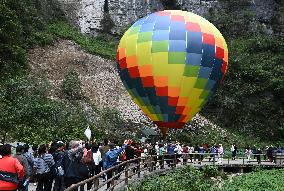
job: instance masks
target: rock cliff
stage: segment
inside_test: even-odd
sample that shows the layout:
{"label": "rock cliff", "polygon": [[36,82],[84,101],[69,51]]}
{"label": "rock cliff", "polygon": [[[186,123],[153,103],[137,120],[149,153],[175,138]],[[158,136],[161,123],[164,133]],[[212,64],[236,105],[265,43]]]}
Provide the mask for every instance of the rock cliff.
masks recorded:
{"label": "rock cliff", "polygon": [[166,0],[58,0],[62,9],[72,23],[79,27],[82,32],[95,35],[100,31],[104,31],[104,28],[107,26],[110,33],[115,34],[121,34],[128,27],[138,19],[152,12],[153,12],[165,9],[180,9],[190,11],[202,16],[206,16],[210,12],[216,12],[226,10],[237,13],[244,10],[252,12],[255,19],[259,24],[267,25],[266,29],[270,31],[267,32],[273,32],[273,28],[271,27],[277,19],[283,19],[283,14],[279,8],[281,1],[275,0],[227,0],[229,1],[221,0],[172,0],[174,1]]}

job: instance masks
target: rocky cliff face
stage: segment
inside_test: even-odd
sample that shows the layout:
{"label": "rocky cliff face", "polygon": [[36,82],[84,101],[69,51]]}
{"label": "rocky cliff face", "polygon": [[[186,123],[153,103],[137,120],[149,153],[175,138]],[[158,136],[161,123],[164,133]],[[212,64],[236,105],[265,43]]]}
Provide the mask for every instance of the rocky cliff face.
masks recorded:
{"label": "rocky cliff face", "polygon": [[[79,27],[82,32],[96,35],[98,31],[102,31],[106,25],[112,25],[107,27],[110,33],[121,34],[129,26],[138,19],[152,12],[153,12],[165,9],[180,9],[190,11],[202,16],[203,16],[212,11],[221,11],[225,9],[234,12],[238,13],[238,11],[243,10],[252,11],[256,21],[262,24],[268,25],[267,29],[272,30],[271,26],[275,20],[279,19],[275,17],[275,12],[278,11],[279,4],[284,4],[277,0],[227,0],[229,1],[221,0],[147,0],[58,0],[62,9],[72,23]],[[282,14],[282,20],[283,18],[283,12]]]}

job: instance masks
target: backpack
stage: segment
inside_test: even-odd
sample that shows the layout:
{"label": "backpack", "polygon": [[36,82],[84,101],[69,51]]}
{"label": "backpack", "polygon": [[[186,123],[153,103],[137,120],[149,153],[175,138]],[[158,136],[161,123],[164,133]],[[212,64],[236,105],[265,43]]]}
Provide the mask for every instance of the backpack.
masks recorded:
{"label": "backpack", "polygon": [[125,150],[122,154],[122,161],[126,161],[127,157],[126,159],[126,153]]}
{"label": "backpack", "polygon": [[109,161],[113,164],[114,163],[117,161],[118,154],[114,151],[109,151],[108,154]]}
{"label": "backpack", "polygon": [[52,174],[56,177],[60,177],[64,175],[64,170],[62,166],[62,163],[64,156],[63,152],[62,154],[60,153],[56,153],[53,155],[55,163],[53,167],[52,168]]}
{"label": "backpack", "polygon": [[64,175],[64,170],[62,166],[61,167],[61,163],[60,165],[57,163],[56,162],[52,169],[52,174],[56,177],[60,177]]}
{"label": "backpack", "polygon": [[18,175],[17,173],[13,173],[4,171],[0,171],[0,180],[3,181],[12,183],[17,184],[19,183]]}
{"label": "backpack", "polygon": [[81,163],[85,164],[89,164],[92,163],[93,159],[93,154],[91,150],[87,151],[87,154],[86,155],[82,157],[81,162]]}

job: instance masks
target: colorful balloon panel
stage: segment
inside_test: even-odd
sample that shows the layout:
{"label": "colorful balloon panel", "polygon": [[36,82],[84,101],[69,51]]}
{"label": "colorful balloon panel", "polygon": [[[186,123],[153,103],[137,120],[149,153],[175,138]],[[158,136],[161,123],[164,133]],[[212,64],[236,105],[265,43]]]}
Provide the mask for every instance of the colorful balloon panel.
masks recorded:
{"label": "colorful balloon panel", "polygon": [[228,63],[228,51],[226,43],[223,37],[216,27],[205,19],[193,13],[178,10],[170,11],[169,10],[154,13],[139,20],[130,27],[121,38],[117,53],[117,57],[119,74],[128,92],[134,100],[148,117],[161,127],[176,128],[180,128],[195,115],[215,92],[219,83],[223,78],[226,72]]}

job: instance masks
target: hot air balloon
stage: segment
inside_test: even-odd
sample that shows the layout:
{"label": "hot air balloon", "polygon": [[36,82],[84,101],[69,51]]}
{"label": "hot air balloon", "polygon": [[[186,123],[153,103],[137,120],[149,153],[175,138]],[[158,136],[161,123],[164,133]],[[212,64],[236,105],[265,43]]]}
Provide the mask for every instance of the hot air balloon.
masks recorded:
{"label": "hot air balloon", "polygon": [[141,109],[161,130],[164,136],[169,128],[182,128],[204,105],[215,92],[219,84],[223,79],[227,69],[228,61],[228,51],[226,43],[222,35],[215,26],[205,19],[193,13],[179,10],[166,10],[151,14],[135,22],[125,33],[120,41],[117,52],[117,64],[120,77],[128,92],[135,102]]}

